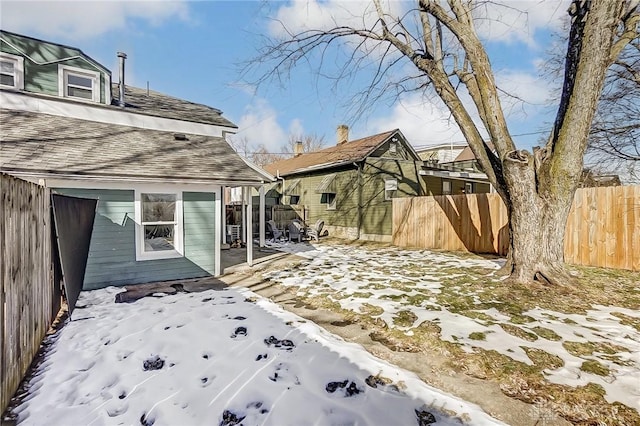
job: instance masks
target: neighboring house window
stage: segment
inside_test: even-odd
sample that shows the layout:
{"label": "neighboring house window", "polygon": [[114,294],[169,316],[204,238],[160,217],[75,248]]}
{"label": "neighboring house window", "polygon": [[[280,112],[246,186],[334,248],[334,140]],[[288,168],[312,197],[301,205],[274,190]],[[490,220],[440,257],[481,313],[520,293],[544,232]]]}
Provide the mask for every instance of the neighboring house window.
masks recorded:
{"label": "neighboring house window", "polygon": [[474,184],[471,182],[466,182],[465,185],[465,193],[468,194],[473,193],[474,191]]}
{"label": "neighboring house window", "polygon": [[66,98],[97,102],[100,102],[100,74],[97,72],[76,68],[64,66],[59,66],[59,95]]}
{"label": "neighboring house window", "polygon": [[182,218],[182,193],[137,192],[135,202],[136,228],[136,260],[147,260],[183,257]]}
{"label": "neighboring house window", "polygon": [[448,195],[452,193],[452,186],[451,181],[442,180],[442,194],[444,195]]}
{"label": "neighboring house window", "polygon": [[291,195],[290,198],[290,205],[295,205],[299,204],[300,196],[298,195]]}
{"label": "neighboring house window", "polygon": [[387,179],[389,180],[385,180],[385,200],[389,201],[395,198],[397,192],[398,184],[396,179]]}
{"label": "neighboring house window", "polygon": [[336,194],[334,193],[322,193],[321,198],[321,204],[326,204],[327,206],[327,210],[335,210],[336,208]]}
{"label": "neighboring house window", "polygon": [[23,57],[4,53],[0,54],[0,86],[12,88],[21,90],[24,89],[24,78]]}

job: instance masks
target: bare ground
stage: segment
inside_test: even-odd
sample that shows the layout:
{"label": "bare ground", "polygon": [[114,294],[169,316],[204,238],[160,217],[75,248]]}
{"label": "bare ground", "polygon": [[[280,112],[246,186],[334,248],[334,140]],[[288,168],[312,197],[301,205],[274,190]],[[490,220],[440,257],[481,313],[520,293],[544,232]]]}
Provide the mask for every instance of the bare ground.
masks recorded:
{"label": "bare ground", "polygon": [[[242,269],[221,279],[229,285],[245,287],[280,304],[284,308],[323,327],[346,340],[360,344],[374,355],[415,373],[430,385],[477,404],[494,417],[512,425],[563,425],[570,424],[585,425],[608,424],[629,425],[640,424],[638,412],[620,404],[607,404],[597,386],[574,388],[547,383],[541,373],[541,369],[552,367],[558,361],[544,352],[527,354],[541,366],[535,370],[525,368],[492,351],[482,351],[470,356],[456,349],[455,345],[440,341],[438,325],[424,323],[415,329],[416,333],[409,337],[392,329],[366,315],[359,315],[344,309],[327,298],[301,295],[295,288],[282,286],[264,277],[269,271],[294,270],[303,259],[291,255],[262,265],[260,269]],[[607,301],[612,305],[637,306],[636,294],[630,299],[620,292],[620,288],[633,283],[639,274],[582,268],[581,273],[587,283],[616,282],[616,285],[587,285],[573,292],[554,294],[547,289],[511,288],[502,294],[499,288],[493,296],[508,299],[518,299],[516,305],[523,310],[531,305],[563,306],[571,312],[584,310],[589,304]],[[450,299],[451,305],[464,304],[465,300]],[[572,350],[589,350],[581,347]]]}

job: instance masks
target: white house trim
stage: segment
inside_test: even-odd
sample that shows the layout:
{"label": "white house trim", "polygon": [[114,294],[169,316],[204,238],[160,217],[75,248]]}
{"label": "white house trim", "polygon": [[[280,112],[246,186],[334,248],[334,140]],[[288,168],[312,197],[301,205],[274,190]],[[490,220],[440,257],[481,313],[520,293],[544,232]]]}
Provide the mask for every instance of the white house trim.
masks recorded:
{"label": "white house trim", "polygon": [[21,56],[11,54],[2,52],[0,54],[0,58],[6,61],[13,63],[14,67],[14,86],[10,86],[0,85],[0,87],[13,89],[16,90],[24,90],[24,58]]}
{"label": "white house trim", "polygon": [[[50,187],[71,188],[104,189],[130,189],[136,185],[180,185],[201,188],[211,188],[212,186],[224,185],[237,187],[242,186],[255,186],[257,182],[241,181],[213,180],[187,180],[166,178],[136,178],[124,177],[118,178],[112,177],[94,176],[61,175],[54,177],[49,173],[19,172],[2,169],[2,171],[27,180],[35,182],[44,182],[40,184]],[[204,192],[209,192],[209,189],[204,189]]]}
{"label": "white house trim", "polygon": [[153,130],[221,137],[224,131],[228,131],[235,128],[224,126],[192,122],[153,116],[126,111],[115,107],[99,104],[94,104],[77,102],[75,98],[73,100],[41,95],[28,94],[1,90],[0,95],[0,105],[6,109],[34,112],[111,124],[115,124]]}
{"label": "white house trim", "polygon": [[[135,189],[134,203],[135,221],[135,237],[136,261],[140,261],[164,259],[184,257],[184,227],[182,191],[172,190],[168,190],[164,187],[160,188],[152,187],[140,187]],[[144,232],[142,217],[142,204],[141,193],[167,193],[176,194],[174,222],[174,250],[167,250],[152,252],[148,252],[144,250],[145,245]]]}
{"label": "white house trim", "polygon": [[[96,71],[93,71],[80,68],[63,65],[58,65],[58,95],[63,98],[73,99],[74,101],[85,102],[91,102],[100,103],[101,86],[100,83],[100,73]],[[68,82],[68,75],[75,75],[90,79],[91,83],[92,99],[86,99],[78,97],[69,96],[67,92]]]}

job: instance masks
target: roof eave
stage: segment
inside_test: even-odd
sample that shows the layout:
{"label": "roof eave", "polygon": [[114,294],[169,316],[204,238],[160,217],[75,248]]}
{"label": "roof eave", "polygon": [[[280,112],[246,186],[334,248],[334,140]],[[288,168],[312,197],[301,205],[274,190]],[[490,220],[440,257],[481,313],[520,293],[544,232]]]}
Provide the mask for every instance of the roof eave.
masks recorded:
{"label": "roof eave", "polygon": [[258,186],[271,182],[264,180],[230,179],[226,178],[222,179],[218,178],[203,179],[202,177],[183,177],[177,176],[173,177],[159,176],[121,175],[112,175],[106,174],[102,175],[58,172],[54,171],[35,171],[20,169],[0,167],[0,172],[10,174],[19,177],[28,177],[34,179],[46,179],[64,180],[109,183],[109,182],[120,183],[125,182],[142,184],[147,183],[186,184],[211,185],[236,186]]}

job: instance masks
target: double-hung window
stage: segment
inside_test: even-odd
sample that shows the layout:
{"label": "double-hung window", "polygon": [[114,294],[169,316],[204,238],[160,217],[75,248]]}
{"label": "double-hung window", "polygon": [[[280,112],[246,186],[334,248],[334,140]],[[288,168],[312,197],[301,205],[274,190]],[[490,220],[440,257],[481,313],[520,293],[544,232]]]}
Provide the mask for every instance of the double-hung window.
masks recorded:
{"label": "double-hung window", "polygon": [[24,81],[23,77],[24,73],[23,62],[24,61],[23,57],[4,53],[0,54],[0,86],[12,88],[21,90],[24,89]]}
{"label": "double-hung window", "polygon": [[474,192],[474,186],[473,182],[466,182],[465,185],[465,192],[466,194],[470,194]]}
{"label": "double-hung window", "polygon": [[136,225],[136,260],[148,260],[181,257],[183,256],[182,219],[182,200],[181,193],[166,193],[137,191],[135,203]]}
{"label": "double-hung window", "polygon": [[68,98],[96,102],[100,102],[100,73],[73,67],[59,66],[59,92],[60,96]]}
{"label": "double-hung window", "polygon": [[326,204],[326,209],[329,210],[336,210],[336,194],[334,193],[322,193],[321,198],[321,204]]}
{"label": "double-hung window", "polygon": [[452,193],[452,185],[451,181],[443,180],[442,183],[442,194],[444,195],[448,195]]}
{"label": "double-hung window", "polygon": [[387,179],[384,181],[385,185],[385,200],[387,201],[391,200],[396,197],[398,186],[398,184],[397,179]]}

